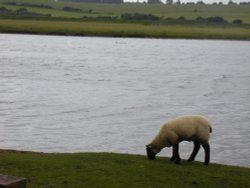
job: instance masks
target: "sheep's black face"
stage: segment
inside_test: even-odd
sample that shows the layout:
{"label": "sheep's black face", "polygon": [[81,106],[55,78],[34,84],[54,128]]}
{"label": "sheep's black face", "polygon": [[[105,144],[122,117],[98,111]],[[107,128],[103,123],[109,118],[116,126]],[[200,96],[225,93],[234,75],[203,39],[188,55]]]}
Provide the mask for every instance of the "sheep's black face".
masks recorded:
{"label": "sheep's black face", "polygon": [[147,145],[146,147],[147,155],[148,159],[153,160],[155,159],[156,153],[153,152],[153,149],[151,145]]}

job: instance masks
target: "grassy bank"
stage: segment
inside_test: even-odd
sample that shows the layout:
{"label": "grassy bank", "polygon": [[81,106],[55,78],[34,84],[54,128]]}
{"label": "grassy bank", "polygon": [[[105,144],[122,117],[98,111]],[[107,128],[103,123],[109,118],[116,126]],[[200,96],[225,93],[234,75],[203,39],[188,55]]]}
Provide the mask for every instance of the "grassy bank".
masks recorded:
{"label": "grassy bank", "polygon": [[250,186],[250,169],[246,168],[213,164],[204,167],[201,162],[188,163],[184,160],[181,165],[177,165],[170,162],[168,158],[159,158],[155,161],[148,161],[145,156],[124,154],[102,153],[86,153],[64,154],[47,154],[41,153],[11,152],[7,152],[0,152],[0,173],[24,177],[28,178],[28,188],[62,187],[68,187],[72,188],[77,187],[158,187],[185,188],[197,187],[205,188],[209,188],[213,187],[220,188],[230,187],[241,188]]}
{"label": "grassy bank", "polygon": [[225,26],[217,25],[219,26],[193,25],[170,24],[168,25],[150,25],[135,23],[115,23],[95,22],[61,21],[39,20],[25,20],[21,19],[16,20],[10,19],[0,19],[0,33],[19,33],[42,34],[67,35],[88,36],[101,36],[124,37],[144,37],[167,38],[185,38],[218,39],[229,39],[250,40],[250,27],[243,27]]}

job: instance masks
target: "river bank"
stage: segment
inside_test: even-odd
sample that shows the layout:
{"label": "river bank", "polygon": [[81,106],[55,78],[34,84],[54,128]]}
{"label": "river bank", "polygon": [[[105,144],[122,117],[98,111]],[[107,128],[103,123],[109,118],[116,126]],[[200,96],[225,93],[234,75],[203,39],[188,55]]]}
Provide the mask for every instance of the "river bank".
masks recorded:
{"label": "river bank", "polygon": [[12,33],[31,34],[54,35],[79,36],[94,36],[117,37],[128,37],[151,38],[175,38],[198,39],[219,39],[242,40],[250,40],[250,27],[246,26],[242,26],[238,27],[233,25],[202,25],[196,24],[192,25],[186,24],[180,24],[158,25],[134,23],[120,23],[106,22],[86,21],[82,22],[76,21],[63,21],[49,20],[17,19],[0,19],[0,33]]}
{"label": "river bank", "polygon": [[219,164],[211,164],[205,167],[199,162],[189,163],[183,160],[181,165],[174,164],[167,158],[159,158],[155,161],[150,161],[144,156],[138,155],[107,153],[70,153],[66,154],[26,152],[20,151],[6,151],[0,151],[0,162],[1,164],[0,173],[5,174],[24,177],[27,178],[28,183],[27,187],[70,187],[74,188],[79,187],[163,187],[183,188],[194,187],[219,187],[241,188],[250,186],[250,169],[241,167],[221,165]]}

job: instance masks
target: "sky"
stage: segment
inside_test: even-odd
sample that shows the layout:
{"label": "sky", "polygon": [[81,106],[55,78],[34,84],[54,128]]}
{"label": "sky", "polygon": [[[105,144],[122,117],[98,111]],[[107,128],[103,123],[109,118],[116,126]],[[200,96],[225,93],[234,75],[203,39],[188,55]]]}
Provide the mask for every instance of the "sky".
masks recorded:
{"label": "sky", "polygon": [[[229,0],[202,0],[203,2],[207,4],[211,4],[215,2],[223,2],[223,4],[228,4]],[[196,2],[201,0],[182,0],[180,1],[184,3],[189,2]],[[232,1],[237,3],[241,2],[249,2],[250,0],[234,0]],[[137,2],[137,0],[128,0],[124,0],[124,2]],[[146,0],[138,0],[139,2],[143,2]],[[166,0],[163,0],[161,1],[166,2]],[[175,3],[177,0],[174,0]]]}

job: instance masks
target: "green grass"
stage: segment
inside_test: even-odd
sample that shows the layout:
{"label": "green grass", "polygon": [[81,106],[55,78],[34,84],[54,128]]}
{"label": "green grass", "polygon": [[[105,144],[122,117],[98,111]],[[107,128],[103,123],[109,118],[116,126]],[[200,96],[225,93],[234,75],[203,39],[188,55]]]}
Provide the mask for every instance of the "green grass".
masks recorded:
{"label": "green grass", "polygon": [[42,34],[67,35],[88,36],[101,36],[124,37],[144,37],[167,38],[184,38],[219,39],[241,39],[250,40],[250,27],[219,26],[193,25],[182,25],[178,24],[162,25],[145,25],[137,23],[115,23],[93,22],[62,21],[38,20],[20,20],[4,19],[0,19],[0,32],[5,33],[19,33]]}
{"label": "green grass", "polygon": [[85,153],[63,154],[54,154],[19,152],[0,152],[0,173],[3,174],[26,177],[28,181],[28,188],[67,187],[73,188],[92,187],[141,187],[145,188],[149,187],[192,188],[209,188],[213,187],[220,188],[237,188],[250,187],[250,169],[246,168],[213,164],[208,166],[204,166],[199,162],[188,163],[183,160],[181,166],[170,162],[168,158],[158,158],[154,161],[147,160],[145,156],[124,154],[104,153]]}

